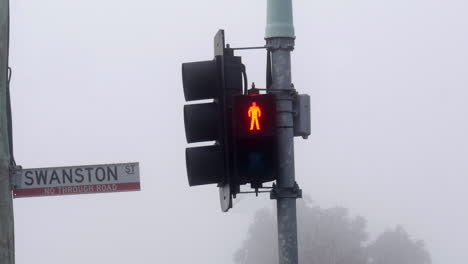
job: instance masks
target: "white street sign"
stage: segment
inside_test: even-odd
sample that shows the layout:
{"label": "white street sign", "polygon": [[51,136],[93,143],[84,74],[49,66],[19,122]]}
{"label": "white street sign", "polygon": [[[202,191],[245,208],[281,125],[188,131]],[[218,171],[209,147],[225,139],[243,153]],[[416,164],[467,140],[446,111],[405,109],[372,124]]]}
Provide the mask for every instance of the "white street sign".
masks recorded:
{"label": "white street sign", "polygon": [[130,191],[136,191],[140,190],[139,168],[139,163],[123,163],[121,164],[110,164],[82,166],[60,167],[45,168],[23,169],[16,171],[14,178],[15,185],[13,194],[15,198],[23,197],[44,196],[95,193]]}

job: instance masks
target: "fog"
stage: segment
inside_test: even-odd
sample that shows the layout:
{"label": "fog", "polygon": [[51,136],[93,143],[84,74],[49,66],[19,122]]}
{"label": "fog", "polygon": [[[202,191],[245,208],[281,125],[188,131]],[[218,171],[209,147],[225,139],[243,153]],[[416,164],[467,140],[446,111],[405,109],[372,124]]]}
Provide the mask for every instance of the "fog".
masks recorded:
{"label": "fog", "polygon": [[[141,192],[134,192],[14,199],[17,263],[81,264],[85,263],[233,263],[233,253],[240,247],[255,213],[260,208],[274,206],[268,195],[245,195],[235,200],[233,210],[221,214],[217,189],[214,185],[188,188],[184,154],[186,145],[182,109],[184,103],[180,63],[213,59],[213,38],[218,29],[225,29],[227,43],[234,47],[264,45],[266,1],[217,1],[213,0],[151,1],[92,0],[72,1],[54,0],[32,1],[11,1],[10,64],[13,70],[11,86],[15,153],[16,162],[26,168],[129,162],[140,161]],[[296,48],[292,55],[293,80],[297,91],[311,95],[312,133],[308,140],[297,138],[295,142],[296,178],[304,193],[322,207],[345,206],[354,215],[365,216],[372,236],[400,223],[414,237],[424,240],[435,264],[465,264],[467,259],[468,215],[467,202],[468,136],[468,2],[460,0],[355,0],[294,1],[294,19],[296,34]],[[261,87],[265,86],[265,51],[235,52],[243,57],[249,79]]]}

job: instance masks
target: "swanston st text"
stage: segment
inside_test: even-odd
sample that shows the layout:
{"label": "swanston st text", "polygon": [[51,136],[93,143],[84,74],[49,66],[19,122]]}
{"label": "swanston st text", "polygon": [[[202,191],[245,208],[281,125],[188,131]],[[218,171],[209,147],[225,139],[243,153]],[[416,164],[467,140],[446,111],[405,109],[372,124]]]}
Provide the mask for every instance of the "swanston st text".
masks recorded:
{"label": "swanston st text", "polygon": [[29,170],[24,170],[24,184],[27,186],[38,186],[55,185],[78,184],[112,183],[118,181],[117,166],[104,166],[102,167],[92,167],[70,168],[41,169]]}

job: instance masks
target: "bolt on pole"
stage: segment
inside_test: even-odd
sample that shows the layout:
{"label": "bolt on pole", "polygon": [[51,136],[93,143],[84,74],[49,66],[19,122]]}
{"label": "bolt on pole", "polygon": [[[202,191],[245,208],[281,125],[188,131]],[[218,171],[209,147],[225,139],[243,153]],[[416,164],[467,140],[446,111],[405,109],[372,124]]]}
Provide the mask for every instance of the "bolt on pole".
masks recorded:
{"label": "bolt on pole", "polygon": [[8,127],[9,127],[8,121],[9,119],[7,114],[8,102],[7,90],[8,88],[8,60],[9,38],[9,0],[0,0],[0,264],[15,264],[14,253],[14,233],[13,210],[12,196],[10,178],[10,148]]}
{"label": "bolt on pole", "polygon": [[294,43],[295,37],[293,23],[292,0],[267,0],[267,22],[265,38],[268,51],[271,52],[271,72],[272,84],[269,88],[269,93],[275,93],[277,102],[277,123],[278,163],[277,191],[274,197],[277,201],[278,248],[279,256],[279,264],[298,264],[297,228],[296,205],[296,199],[299,197],[295,180],[294,155],[293,96],[295,91],[292,86],[291,75],[291,52],[294,48]]}

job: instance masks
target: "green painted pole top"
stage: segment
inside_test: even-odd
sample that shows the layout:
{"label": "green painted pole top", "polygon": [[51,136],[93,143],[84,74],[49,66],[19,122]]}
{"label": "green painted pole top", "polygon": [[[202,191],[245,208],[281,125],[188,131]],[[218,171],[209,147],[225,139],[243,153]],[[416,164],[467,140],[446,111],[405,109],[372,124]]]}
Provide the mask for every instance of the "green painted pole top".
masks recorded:
{"label": "green painted pole top", "polygon": [[281,37],[284,38],[295,38],[293,22],[292,0],[267,0],[267,23],[265,35],[265,39]]}

